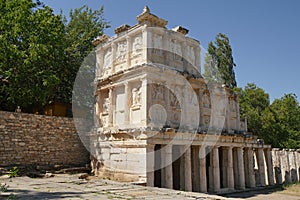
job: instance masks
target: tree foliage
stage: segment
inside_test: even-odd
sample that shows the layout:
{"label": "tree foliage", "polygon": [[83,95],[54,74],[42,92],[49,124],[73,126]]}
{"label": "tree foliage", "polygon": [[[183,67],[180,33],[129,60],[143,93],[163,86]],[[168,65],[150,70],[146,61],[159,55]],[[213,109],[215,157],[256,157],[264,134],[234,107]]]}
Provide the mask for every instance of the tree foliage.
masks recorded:
{"label": "tree foliage", "polygon": [[60,74],[61,83],[60,83],[56,93],[55,101],[66,103],[70,103],[72,99],[72,91],[74,82],[78,71],[84,60],[88,55],[94,48],[91,42],[94,38],[103,34],[103,30],[109,27],[109,25],[103,17],[103,6],[98,10],[92,10],[86,6],[81,7],[70,11],[69,16],[70,18],[68,22],[64,17],[65,26],[64,49],[65,58],[64,59],[62,72]]}
{"label": "tree foliage", "polygon": [[287,148],[300,148],[300,107],[297,98],[294,94],[285,94],[281,99],[275,99],[273,103],[263,112],[262,123],[262,133],[264,134],[264,138],[266,142],[271,143],[274,147]]}
{"label": "tree foliage", "polygon": [[275,99],[270,105],[269,95],[262,89],[258,87],[253,83],[249,83],[244,89],[240,88],[236,88],[235,91],[238,92],[240,100],[240,106],[241,118],[247,118],[248,122],[248,130],[256,134],[261,138],[268,144],[270,144],[274,147],[285,148],[300,148],[300,109],[299,104],[295,95],[293,94],[286,94],[281,99]]}
{"label": "tree foliage", "polygon": [[88,54],[93,48],[91,41],[96,37],[103,34],[103,30],[109,25],[103,17],[103,8],[94,11],[86,6],[70,11],[69,21],[61,14],[55,15],[50,7],[46,6],[38,1],[34,2],[31,0],[2,0],[0,3],[0,103],[0,109],[7,110],[13,110],[20,105],[23,111],[29,111],[33,108],[40,108],[54,101],[65,103],[71,102],[73,83],[81,63]]}
{"label": "tree foliage", "polygon": [[240,114],[242,119],[247,118],[248,125],[248,129],[249,131],[257,134],[260,133],[262,126],[261,120],[262,116],[262,113],[265,109],[269,107],[270,103],[269,96],[263,89],[258,87],[253,83],[248,83],[245,87],[244,89],[240,88],[235,88],[235,91],[238,92],[239,96],[240,108]]}
{"label": "tree foliage", "polygon": [[219,33],[216,37],[215,41],[208,44],[208,52],[206,55],[204,68],[204,72],[203,76],[209,81],[215,81],[219,83],[224,84],[231,88],[232,89],[237,86],[234,69],[235,65],[232,54],[232,50],[231,46],[229,42],[229,39],[225,34]]}
{"label": "tree foliage", "polygon": [[10,1],[1,1],[0,6],[1,13],[0,18],[0,74],[2,78],[0,94],[1,109],[13,110],[18,105],[24,108],[28,108],[32,106],[42,105],[50,99],[54,92],[55,87],[60,81],[56,72],[60,66],[60,61],[63,54],[63,49],[61,45],[63,41],[64,31],[64,26],[60,15],[54,15],[52,9],[46,6],[39,7],[39,5],[29,0],[12,0]]}

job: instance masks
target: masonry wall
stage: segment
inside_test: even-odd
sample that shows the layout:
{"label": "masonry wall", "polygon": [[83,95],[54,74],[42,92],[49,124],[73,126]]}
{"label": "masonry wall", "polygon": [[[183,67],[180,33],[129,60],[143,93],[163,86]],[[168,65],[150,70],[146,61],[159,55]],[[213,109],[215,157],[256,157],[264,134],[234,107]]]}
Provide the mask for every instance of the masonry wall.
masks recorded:
{"label": "masonry wall", "polygon": [[284,149],[282,150],[274,148],[272,150],[272,156],[274,173],[275,183],[279,184],[286,183],[284,184],[292,183],[296,182],[300,180],[300,150],[294,150]]}
{"label": "masonry wall", "polygon": [[0,111],[0,166],[29,165],[70,165],[77,166],[87,164],[89,163],[89,154],[88,152],[82,143],[76,131],[72,118],[57,117],[18,113],[6,112]]}

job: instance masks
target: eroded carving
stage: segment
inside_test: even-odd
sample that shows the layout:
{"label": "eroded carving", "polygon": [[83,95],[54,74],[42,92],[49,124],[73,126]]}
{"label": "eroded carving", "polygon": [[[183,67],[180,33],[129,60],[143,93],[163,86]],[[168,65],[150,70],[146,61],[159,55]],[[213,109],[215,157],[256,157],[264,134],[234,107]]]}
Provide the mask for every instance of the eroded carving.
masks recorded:
{"label": "eroded carving", "polygon": [[103,107],[103,113],[108,113],[110,109],[110,99],[108,98],[104,98]]}
{"label": "eroded carving", "polygon": [[158,84],[154,84],[153,86],[152,84],[152,99],[163,100],[164,100],[164,94],[163,90],[164,92],[164,87]]}
{"label": "eroded carving", "polygon": [[187,46],[187,50],[186,48],[187,52],[185,53],[187,53],[187,57],[190,63],[193,64],[195,63],[195,54],[194,47],[190,46]]}
{"label": "eroded carving", "polygon": [[132,106],[136,106],[141,105],[141,92],[140,88],[133,88],[132,91]]}
{"label": "eroded carving", "polygon": [[236,102],[233,100],[229,100],[229,108],[231,112],[236,112]]}
{"label": "eroded carving", "polygon": [[182,56],[182,51],[180,43],[176,40],[175,39],[171,39],[169,43],[169,48],[172,53],[173,51],[173,54],[172,59],[175,60],[181,60]]}
{"label": "eroded carving", "polygon": [[132,51],[133,55],[136,55],[140,53],[141,52],[143,43],[142,42],[142,37],[143,36],[139,35],[135,37],[132,45]]}
{"label": "eroded carving", "polygon": [[105,52],[104,57],[104,61],[103,68],[105,69],[109,67],[112,63],[112,48],[108,48]]}
{"label": "eroded carving", "polygon": [[119,62],[124,60],[126,56],[127,50],[127,41],[122,41],[124,42],[119,42],[117,45],[116,60]]}
{"label": "eroded carving", "polygon": [[203,95],[202,99],[202,103],[203,107],[207,108],[211,108],[211,104],[209,95],[205,92]]}

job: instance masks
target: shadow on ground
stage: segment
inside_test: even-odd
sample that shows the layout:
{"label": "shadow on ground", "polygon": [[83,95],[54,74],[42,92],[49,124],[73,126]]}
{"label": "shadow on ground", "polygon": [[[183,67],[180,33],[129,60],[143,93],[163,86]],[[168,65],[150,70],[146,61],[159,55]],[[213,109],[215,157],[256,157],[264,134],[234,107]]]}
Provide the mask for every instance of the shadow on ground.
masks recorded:
{"label": "shadow on ground", "polygon": [[260,195],[264,195],[271,194],[275,192],[283,191],[284,189],[280,186],[274,186],[276,187],[268,188],[263,188],[256,190],[252,190],[244,192],[233,193],[227,194],[223,194],[219,196],[221,196],[231,198],[247,198],[254,197]]}
{"label": "shadow on ground", "polygon": [[[19,189],[15,190],[8,190],[5,195],[0,195],[0,200],[14,199],[15,198],[9,198],[12,193],[16,197],[15,199],[30,200],[50,199],[64,199],[77,198],[81,199],[84,194],[87,194],[84,192],[41,192],[30,190],[22,190]],[[97,193],[96,191],[94,192],[92,191],[88,193]]]}

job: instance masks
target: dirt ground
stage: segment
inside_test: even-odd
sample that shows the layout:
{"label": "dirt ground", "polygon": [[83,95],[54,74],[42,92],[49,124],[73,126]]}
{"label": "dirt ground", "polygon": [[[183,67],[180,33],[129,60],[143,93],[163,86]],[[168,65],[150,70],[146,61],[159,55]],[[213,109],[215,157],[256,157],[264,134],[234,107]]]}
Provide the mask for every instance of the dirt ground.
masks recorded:
{"label": "dirt ground", "polygon": [[300,200],[300,185],[291,186],[286,190],[265,190],[234,194],[224,197],[199,193],[178,191],[160,188],[145,187],[127,183],[122,183],[106,180],[101,180],[93,178],[91,180],[79,179],[80,174],[75,174],[71,175],[65,174],[55,174],[54,177],[44,178],[30,178],[25,176],[21,177],[11,178],[11,179],[6,176],[1,176],[0,181],[1,185],[5,183],[8,187],[6,191],[0,191],[0,200],[9,199],[33,200],[44,199],[48,199],[52,200],[57,199],[68,199],[72,200],[83,199],[95,200],[110,199],[174,199],[206,199],[210,200],[217,199],[233,199],[237,200],[239,199],[260,200],[264,199],[281,200]]}

